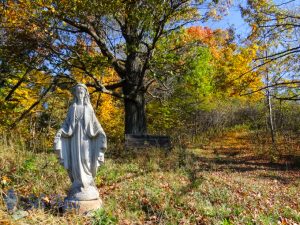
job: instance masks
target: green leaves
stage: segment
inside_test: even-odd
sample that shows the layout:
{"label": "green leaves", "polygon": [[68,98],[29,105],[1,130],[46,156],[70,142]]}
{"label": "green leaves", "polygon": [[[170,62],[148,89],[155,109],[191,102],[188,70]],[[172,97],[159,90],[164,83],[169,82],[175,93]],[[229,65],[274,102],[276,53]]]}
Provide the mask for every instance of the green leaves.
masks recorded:
{"label": "green leaves", "polygon": [[212,58],[212,57],[208,48],[205,47],[201,47],[197,49],[196,57],[192,59],[189,65],[190,70],[187,71],[187,74],[184,78],[186,82],[195,87],[194,91],[204,96],[210,95],[208,94],[211,93],[213,86],[213,66],[211,62]]}
{"label": "green leaves", "polygon": [[91,224],[94,225],[103,225],[101,224],[109,225],[113,225],[117,224],[118,221],[116,217],[108,213],[103,209],[99,209],[93,213],[93,219]]}

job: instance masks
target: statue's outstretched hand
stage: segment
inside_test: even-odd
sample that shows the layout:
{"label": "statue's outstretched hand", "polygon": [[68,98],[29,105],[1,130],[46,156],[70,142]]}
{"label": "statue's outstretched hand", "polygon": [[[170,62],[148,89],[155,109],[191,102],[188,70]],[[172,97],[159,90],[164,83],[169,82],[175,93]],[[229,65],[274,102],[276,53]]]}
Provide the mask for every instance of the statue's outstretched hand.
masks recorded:
{"label": "statue's outstretched hand", "polygon": [[105,163],[104,162],[104,153],[100,152],[97,160],[98,160],[99,164]]}
{"label": "statue's outstretched hand", "polygon": [[56,134],[55,136],[56,138],[60,138],[62,134],[62,129],[59,129]]}
{"label": "statue's outstretched hand", "polygon": [[63,130],[59,129],[55,136],[54,141],[54,149],[58,157],[60,158],[62,148],[61,139],[61,135],[62,131]]}

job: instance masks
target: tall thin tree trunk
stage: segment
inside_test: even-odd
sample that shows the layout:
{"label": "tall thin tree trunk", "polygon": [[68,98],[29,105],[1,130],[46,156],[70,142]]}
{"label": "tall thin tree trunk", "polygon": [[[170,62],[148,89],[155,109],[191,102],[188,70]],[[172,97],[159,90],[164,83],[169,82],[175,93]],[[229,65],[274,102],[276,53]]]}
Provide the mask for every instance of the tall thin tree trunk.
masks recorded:
{"label": "tall thin tree trunk", "polygon": [[[268,123],[269,125],[272,142],[272,146],[274,151],[276,150],[276,137],[274,124],[273,115],[273,109],[271,93],[270,87],[267,87],[266,92],[266,96],[268,111]],[[270,86],[270,83],[269,72],[267,68],[266,75],[266,80],[267,86]],[[266,53],[266,60],[268,56],[267,50]],[[274,152],[273,153],[274,155]]]}
{"label": "tall thin tree trunk", "polygon": [[272,144],[274,145],[276,144],[275,131],[273,116],[273,108],[272,104],[271,95],[269,90],[268,89],[266,95],[267,99],[268,113],[268,120],[271,136],[272,140]]}

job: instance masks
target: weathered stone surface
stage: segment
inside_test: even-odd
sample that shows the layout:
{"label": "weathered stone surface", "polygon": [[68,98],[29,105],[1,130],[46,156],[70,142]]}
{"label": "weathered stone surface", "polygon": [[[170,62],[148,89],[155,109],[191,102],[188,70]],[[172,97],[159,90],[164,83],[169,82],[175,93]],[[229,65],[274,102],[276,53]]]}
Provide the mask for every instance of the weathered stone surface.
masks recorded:
{"label": "weathered stone surface", "polygon": [[[87,88],[84,84],[77,84],[73,90],[74,99],[72,104],[70,105],[67,116],[61,128],[56,134],[54,142],[54,149],[58,155],[61,163],[68,172],[72,185],[68,194],[68,199],[73,200],[82,201],[99,200],[99,193],[95,185],[94,180],[98,168],[104,161],[104,153],[107,147],[106,136],[97,118],[91,105]],[[95,206],[96,203],[88,202],[90,203],[82,203],[83,206],[91,204]]]}
{"label": "weathered stone surface", "polygon": [[94,211],[102,208],[103,204],[101,199],[92,200],[88,201],[79,201],[66,199],[65,202],[65,210],[68,211],[73,211],[79,214],[87,214]]}
{"label": "weathered stone surface", "polygon": [[171,141],[169,136],[148,135],[142,135],[126,134],[125,137],[125,147],[128,148],[144,148],[153,147],[169,149],[171,148]]}
{"label": "weathered stone surface", "polygon": [[29,216],[29,213],[26,211],[22,210],[18,210],[16,211],[12,214],[12,218],[15,220],[18,220],[23,218]]}

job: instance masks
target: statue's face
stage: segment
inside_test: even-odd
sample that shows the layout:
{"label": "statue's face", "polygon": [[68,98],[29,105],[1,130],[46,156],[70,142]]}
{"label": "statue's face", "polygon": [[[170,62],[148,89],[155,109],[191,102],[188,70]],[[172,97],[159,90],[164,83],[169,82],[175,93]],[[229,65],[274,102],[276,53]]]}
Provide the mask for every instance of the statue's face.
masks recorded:
{"label": "statue's face", "polygon": [[76,88],[76,95],[77,99],[82,100],[82,102],[85,96],[85,92],[86,92],[84,88],[79,86],[79,87]]}

